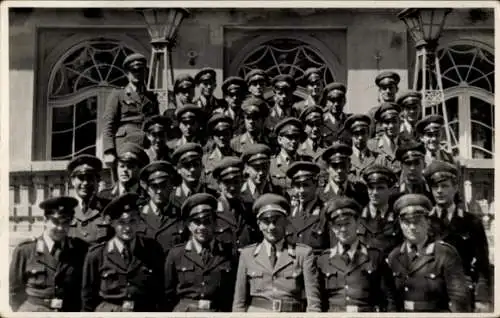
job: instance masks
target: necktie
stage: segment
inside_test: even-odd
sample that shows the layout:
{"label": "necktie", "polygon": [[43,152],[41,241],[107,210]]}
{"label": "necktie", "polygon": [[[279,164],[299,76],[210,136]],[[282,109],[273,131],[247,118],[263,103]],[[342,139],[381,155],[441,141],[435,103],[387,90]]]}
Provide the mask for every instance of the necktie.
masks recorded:
{"label": "necktie", "polygon": [[203,246],[201,253],[202,260],[205,265],[207,265],[210,260],[210,250],[208,248],[204,247]]}
{"label": "necktie", "polygon": [[338,188],[337,195],[339,196],[343,196],[344,194],[344,190],[342,186],[338,186]]}
{"label": "necktie", "polygon": [[86,212],[87,210],[88,204],[86,202],[82,201],[82,212]]}
{"label": "necktie", "polygon": [[409,257],[410,261],[414,261],[417,256],[418,252],[417,254],[417,249],[416,245],[412,244],[410,246]]}
{"label": "necktie", "polygon": [[348,252],[350,248],[350,246],[348,245],[343,245],[343,249],[342,258],[347,265],[350,263],[350,258]]}
{"label": "necktie", "polygon": [[129,265],[130,259],[131,259],[129,246],[126,244],[125,243],[123,248],[122,255],[122,256],[124,260],[125,264]]}
{"label": "necktie", "polygon": [[51,253],[56,260],[59,260],[60,255],[61,251],[61,243],[59,242],[54,242]]}
{"label": "necktie", "polygon": [[271,246],[269,258],[270,260],[271,266],[274,268],[276,264],[277,258],[276,251],[276,247],[273,243]]}

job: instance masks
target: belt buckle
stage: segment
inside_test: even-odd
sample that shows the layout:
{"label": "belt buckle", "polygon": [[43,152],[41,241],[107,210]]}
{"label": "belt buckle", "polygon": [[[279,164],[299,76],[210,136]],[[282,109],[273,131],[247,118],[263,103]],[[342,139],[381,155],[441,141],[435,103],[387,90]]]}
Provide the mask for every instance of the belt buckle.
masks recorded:
{"label": "belt buckle", "polygon": [[209,310],[211,306],[211,301],[209,300],[198,300],[198,306],[197,304],[198,309]]}
{"label": "belt buckle", "polygon": [[272,308],[273,312],[281,312],[282,302],[283,301],[279,300],[274,299],[273,301],[272,299]]}
{"label": "belt buckle", "polygon": [[359,310],[358,311],[358,306],[354,305],[347,305],[346,308],[346,312],[358,312]]}
{"label": "belt buckle", "polygon": [[409,301],[405,300],[404,303],[404,309],[407,310],[414,311],[415,306],[415,302],[413,301]]}
{"label": "belt buckle", "polygon": [[62,308],[63,300],[58,298],[54,298],[50,300],[50,308],[55,309],[60,309]]}
{"label": "belt buckle", "polygon": [[126,310],[132,311],[134,308],[134,301],[129,300],[125,300],[124,302],[123,300],[122,307],[125,311]]}

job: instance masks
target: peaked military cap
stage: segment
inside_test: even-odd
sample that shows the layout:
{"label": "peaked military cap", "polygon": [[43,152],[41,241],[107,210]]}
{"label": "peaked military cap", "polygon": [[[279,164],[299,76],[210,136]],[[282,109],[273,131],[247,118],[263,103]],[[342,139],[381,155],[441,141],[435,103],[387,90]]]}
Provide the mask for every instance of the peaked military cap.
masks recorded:
{"label": "peaked military cap", "polygon": [[272,154],[272,151],[270,147],[264,144],[250,144],[243,152],[241,158],[244,164],[254,164],[264,162],[268,162]]}
{"label": "peaked military cap", "polygon": [[96,157],[91,155],[84,154],[76,157],[69,162],[67,169],[71,176],[79,174],[98,174],[101,172],[103,165],[100,159]]}
{"label": "peaked military cap", "polygon": [[320,75],[321,71],[317,68],[311,67],[313,68],[310,68],[306,69],[303,75],[303,78],[306,83],[310,83],[312,80],[316,79],[320,79],[321,77]]}
{"label": "peaked military cap", "polygon": [[55,219],[72,219],[74,215],[75,211],[74,210],[78,203],[77,199],[69,196],[58,196],[60,197],[55,197],[47,199],[43,201],[39,204],[40,209],[44,210],[44,216],[48,218]]}
{"label": "peaked military cap", "polygon": [[218,113],[211,116],[207,123],[207,129],[209,133],[214,131],[218,131],[227,129],[231,129],[233,124],[233,120],[229,116],[222,114]]}
{"label": "peaked military cap", "polygon": [[300,134],[300,135],[304,134],[302,122],[298,119],[294,117],[287,117],[276,124],[274,130],[277,136],[278,135],[288,133],[288,134],[293,133]]}
{"label": "peaked military cap", "polygon": [[192,104],[186,104],[176,110],[175,114],[178,120],[182,118],[184,114],[189,113],[193,114],[193,117],[197,118],[197,119],[201,117],[203,113],[203,109],[200,107],[196,105]]}
{"label": "peaked military cap", "polygon": [[269,77],[266,72],[261,69],[254,69],[252,70],[246,74],[245,79],[246,83],[248,84],[258,78],[260,78],[264,80],[265,82],[269,82]]}
{"label": "peaked military cap", "polygon": [[135,53],[128,55],[125,59],[123,63],[123,68],[126,69],[137,69],[144,68],[147,61],[144,55],[143,55],[139,53]]}
{"label": "peaked military cap", "polygon": [[403,162],[411,160],[424,157],[426,152],[425,145],[422,143],[413,139],[411,139],[406,142],[402,144],[396,150],[395,157],[397,161]]}
{"label": "peaked military cap", "polygon": [[142,129],[146,132],[163,132],[169,127],[168,118],[164,116],[160,115],[156,115],[149,117],[144,123]]}
{"label": "peaked military cap", "polygon": [[216,78],[216,71],[212,68],[208,67],[204,67],[206,68],[202,68],[198,73],[197,72],[194,78],[196,84],[200,84],[202,80],[211,79],[215,80]]}
{"label": "peaked military cap", "polygon": [[346,128],[352,132],[365,128],[369,128],[371,124],[371,119],[368,115],[364,114],[354,114],[350,116],[349,116],[345,122],[344,125]]}
{"label": "peaked military cap", "polygon": [[362,171],[362,177],[366,184],[385,182],[390,188],[396,181],[396,175],[393,170],[385,166],[377,164],[372,165],[368,166]]}
{"label": "peaked military cap", "polygon": [[149,164],[149,158],[142,147],[135,143],[130,142],[126,142],[122,144],[117,148],[117,156],[119,161],[126,162],[137,162],[140,166]]}
{"label": "peaked military cap", "polygon": [[344,94],[346,94],[347,89],[345,85],[342,83],[338,82],[334,82],[325,86],[325,87],[323,90],[323,100],[327,98],[327,97],[330,93],[331,92],[336,90],[341,92]]}
{"label": "peaked military cap", "polygon": [[112,220],[117,220],[128,221],[139,214],[139,208],[137,204],[139,197],[136,193],[126,193],[112,200],[103,210],[103,214],[107,216]]}
{"label": "peaked military cap", "polygon": [[325,210],[326,214],[329,219],[333,220],[341,216],[349,216],[347,215],[358,217],[361,212],[361,208],[355,200],[348,197],[342,196],[333,200],[329,200],[326,205]]}
{"label": "peaked military cap", "polygon": [[424,177],[428,180],[429,184],[435,184],[442,181],[450,179],[455,179],[458,177],[459,173],[458,169],[454,164],[440,160],[433,160],[424,170]]}
{"label": "peaked military cap", "polygon": [[276,76],[272,79],[272,83],[273,87],[282,86],[280,83],[284,83],[289,87],[291,91],[295,91],[296,87],[296,83],[294,79],[291,75],[287,74],[281,74]]}
{"label": "peaked military cap", "polygon": [[320,167],[316,164],[311,162],[305,161],[294,161],[289,167],[286,172],[286,176],[291,179],[295,181],[301,181],[309,179],[314,178],[318,175],[320,171]]}
{"label": "peaked military cap", "polygon": [[324,150],[321,156],[322,159],[326,162],[331,163],[335,163],[342,162],[349,158],[352,154],[352,148],[348,145],[344,143],[340,142],[334,142],[331,146]]}
{"label": "peaked military cap", "polygon": [[139,176],[140,180],[146,183],[157,183],[166,180],[170,179],[175,184],[179,183],[180,179],[178,174],[176,170],[170,162],[166,161],[153,161],[141,170]]}
{"label": "peaked military cap", "polygon": [[416,91],[411,90],[407,90],[409,91],[402,92],[398,97],[396,101],[402,107],[403,107],[408,104],[411,104],[420,103],[422,99],[422,97],[421,93]]}
{"label": "peaked military cap", "polygon": [[299,117],[300,120],[304,123],[309,119],[322,119],[323,117],[323,109],[319,106],[315,105],[311,105],[313,106],[307,106],[301,113]]}
{"label": "peaked military cap", "polygon": [[244,79],[240,78],[242,77],[230,76],[232,77],[229,77],[225,80],[224,81],[221,87],[222,92],[226,94],[228,93],[230,89],[238,89],[246,93],[248,89],[247,84]]}
{"label": "peaked military cap", "polygon": [[197,143],[188,142],[176,148],[172,155],[172,160],[174,164],[177,164],[182,161],[194,158],[201,158],[203,155],[203,150],[201,145]]}
{"label": "peaked military cap", "polygon": [[241,159],[237,157],[233,156],[226,156],[220,161],[216,165],[212,173],[213,177],[218,180],[229,179],[236,177],[241,175],[243,169],[243,163]]}
{"label": "peaked military cap", "polygon": [[418,121],[415,127],[416,131],[420,134],[422,135],[426,132],[433,132],[440,131],[444,124],[444,119],[441,115],[433,114],[434,115],[429,115]]}
{"label": "peaked military cap", "polygon": [[241,107],[244,113],[249,114],[254,113],[258,113],[261,117],[265,117],[269,114],[269,109],[264,99],[255,97],[256,96],[251,95],[244,100]]}
{"label": "peaked military cap", "polygon": [[398,104],[397,104],[393,102],[385,102],[380,105],[380,106],[375,113],[375,120],[380,122],[384,120],[384,119],[391,118],[399,116],[399,114],[401,110]]}
{"label": "peaked military cap", "polygon": [[375,84],[380,87],[380,86],[384,86],[395,83],[394,84],[398,85],[400,81],[400,77],[397,73],[390,71],[385,71],[376,76],[375,80]]}
{"label": "peaked military cap", "polygon": [[182,205],[181,210],[181,214],[184,219],[202,218],[208,215],[214,215],[218,205],[218,201],[213,195],[206,193],[197,193],[190,196],[186,199]]}
{"label": "peaked military cap", "polygon": [[187,74],[181,74],[176,77],[174,84],[174,94],[177,93],[180,88],[190,88],[194,86],[194,80],[191,75]]}
{"label": "peaked military cap", "polygon": [[255,200],[253,207],[253,211],[257,219],[261,217],[269,214],[273,212],[281,213],[282,215],[287,216],[290,210],[290,206],[286,198],[282,196],[276,194],[270,193],[265,193]]}
{"label": "peaked military cap", "polygon": [[424,195],[420,194],[404,194],[397,199],[394,203],[393,208],[395,212],[401,216],[406,215],[421,214],[428,215],[428,214],[432,208],[432,204],[430,200]]}

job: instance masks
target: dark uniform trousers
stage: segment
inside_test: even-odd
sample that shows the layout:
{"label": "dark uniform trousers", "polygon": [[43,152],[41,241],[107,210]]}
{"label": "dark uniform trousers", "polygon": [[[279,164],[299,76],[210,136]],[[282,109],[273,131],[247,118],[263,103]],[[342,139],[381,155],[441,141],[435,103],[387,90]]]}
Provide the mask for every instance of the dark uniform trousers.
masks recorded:
{"label": "dark uniform trousers", "polygon": [[435,236],[454,246],[460,255],[463,265],[465,274],[468,278],[468,282],[467,286],[471,292],[473,302],[489,302],[491,294],[490,270],[488,252],[488,242],[482,222],[478,217],[470,213],[464,211],[457,206],[453,217],[450,222],[439,218],[434,212],[431,218],[431,228]]}
{"label": "dark uniform trousers", "polygon": [[407,250],[407,244],[403,243],[392,251],[387,259],[394,278],[398,297],[397,302],[398,311],[415,312],[470,312],[470,300],[467,289],[466,280],[459,255],[452,246],[442,241],[429,241],[425,246],[423,251],[412,260]]}
{"label": "dark uniform trousers", "polygon": [[105,153],[111,151],[114,153],[120,144],[128,141],[137,143],[142,146],[144,143],[145,134],[142,130],[142,125],[146,118],[159,114],[159,108],[157,99],[154,93],[147,91],[140,93],[133,90],[130,85],[115,91],[114,91],[107,103],[103,117],[104,124],[103,133],[103,149]]}
{"label": "dark uniform trousers", "polygon": [[141,220],[137,226],[137,235],[152,239],[158,242],[166,256],[170,248],[186,241],[189,235],[185,227],[185,224],[181,217],[180,208],[171,202],[170,202],[160,215],[156,215],[149,204],[143,206],[141,213]]}
{"label": "dark uniform trousers", "polygon": [[397,219],[393,211],[387,211],[383,219],[381,218],[372,218],[369,214],[368,209],[366,206],[361,214],[360,223],[357,232],[358,237],[363,244],[369,248],[376,248],[382,251],[386,257],[394,248],[402,243],[403,239],[402,233]]}
{"label": "dark uniform trousers", "polygon": [[128,264],[112,240],[94,246],[90,249],[84,264],[82,291],[83,311],[157,311],[161,298],[161,288],[163,280],[163,268],[164,258],[160,247],[155,241],[137,236],[131,246],[130,257]]}
{"label": "dark uniform trousers", "polygon": [[75,238],[67,238],[58,256],[50,254],[43,238],[39,237],[22,243],[14,250],[10,266],[9,277],[10,305],[14,311],[25,312],[59,311],[66,312],[80,311],[81,305],[80,295],[82,280],[82,268],[88,245],[85,241]]}
{"label": "dark uniform trousers", "polygon": [[218,199],[219,203],[218,204],[216,222],[216,239],[224,243],[233,243],[236,250],[261,240],[262,235],[258,228],[255,216],[250,210],[247,210],[245,205],[241,198],[233,198],[229,199],[221,195]]}
{"label": "dark uniform trousers", "polygon": [[[303,211],[297,211],[296,215],[289,214],[289,219],[290,222],[286,232],[287,240],[293,244],[300,243],[310,246],[312,248],[315,255],[321,254],[323,250],[330,247],[330,235],[323,209],[324,203],[318,198],[316,198],[304,206]],[[292,199],[292,205],[291,209],[292,213],[297,207]]]}
{"label": "dark uniform trousers", "polygon": [[396,308],[394,303],[395,295],[395,287],[391,272],[388,267],[383,254],[380,250],[373,248],[368,248],[360,242],[352,260],[347,261],[338,250],[338,245],[326,250],[318,257],[317,264],[318,264],[321,290],[323,311],[334,312],[361,312],[392,311]]}
{"label": "dark uniform trousers", "polygon": [[211,255],[205,260],[197,252],[192,241],[190,240],[185,243],[172,248],[167,257],[164,270],[165,275],[164,280],[164,290],[165,304],[164,311],[185,312],[195,311],[210,312],[224,312],[231,311],[232,299],[236,274],[237,260],[232,244],[225,244],[219,241],[215,241],[209,253]]}
{"label": "dark uniform trousers", "polygon": [[112,234],[109,222],[103,217],[102,212],[105,207],[109,202],[109,200],[95,196],[88,202],[88,205],[84,212],[81,206],[75,207],[75,215],[70,227],[69,236],[77,237],[92,245],[98,243],[108,240]]}

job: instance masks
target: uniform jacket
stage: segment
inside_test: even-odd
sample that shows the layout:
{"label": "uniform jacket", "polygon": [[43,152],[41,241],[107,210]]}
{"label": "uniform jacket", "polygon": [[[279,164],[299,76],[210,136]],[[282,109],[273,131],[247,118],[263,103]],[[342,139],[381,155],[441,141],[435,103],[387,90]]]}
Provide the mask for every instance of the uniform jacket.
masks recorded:
{"label": "uniform jacket", "polygon": [[400,178],[400,182],[395,187],[395,193],[390,199],[393,203],[400,196],[406,194],[422,194],[429,198],[434,204],[434,199],[430,188],[424,179],[419,183],[411,183]]}
{"label": "uniform jacket", "polygon": [[165,144],[165,148],[161,152],[157,152],[151,147],[145,149],[145,151],[149,158],[150,162],[163,160],[166,161],[170,161],[170,152],[167,146]]}
{"label": "uniform jacket", "polygon": [[[350,156],[351,162],[351,173],[356,181],[362,181],[362,171],[367,167],[377,163],[377,159],[378,155],[377,153],[367,148],[362,152],[362,157],[361,159],[359,153],[354,153]],[[353,149],[354,151],[354,146]]]}
{"label": "uniform jacket", "polygon": [[433,235],[454,246],[458,252],[462,261],[464,267],[465,275],[469,276],[474,284],[471,286],[474,291],[474,300],[480,302],[488,302],[492,294],[490,288],[491,284],[490,279],[491,275],[490,271],[488,249],[488,242],[482,222],[477,216],[464,211],[461,207],[456,207],[451,222],[438,217],[435,208],[431,213],[431,222]]}
{"label": "uniform jacket", "polygon": [[[118,184],[116,184],[111,187],[106,188],[99,192],[98,196],[102,198],[110,201],[116,198],[121,195],[120,190]],[[139,196],[137,203],[138,206],[142,206],[147,202],[147,198],[148,196],[146,192],[142,187],[138,185],[136,189],[136,192]]]}
{"label": "uniform jacket", "polygon": [[280,153],[278,153],[271,158],[269,171],[272,183],[276,186],[282,189],[286,190],[290,188],[291,182],[286,176],[286,172],[291,164],[295,161],[311,161],[314,159],[305,155],[297,154],[296,153],[295,158],[291,158],[290,162],[288,164],[283,158]]}
{"label": "uniform jacket", "polygon": [[155,241],[137,236],[131,246],[131,260],[127,265],[120,252],[112,240],[94,246],[90,249],[85,261],[83,273],[83,281],[81,293],[83,304],[83,311],[93,311],[102,301],[113,301],[120,302],[126,300],[134,301],[134,311],[156,311],[161,298],[161,284],[163,280],[163,270],[164,258],[161,249]]}
{"label": "uniform jacket", "polygon": [[240,154],[234,151],[232,147],[228,147],[228,149],[223,152],[219,150],[216,150],[215,146],[207,149],[204,152],[202,159],[204,174],[205,181],[209,184],[211,188],[218,189],[217,181],[213,178],[212,173],[216,166],[224,157],[229,156],[239,156]]}
{"label": "uniform jacket", "polygon": [[188,195],[185,194],[183,190],[181,185],[175,187],[174,189],[175,190],[170,193],[170,202],[177,207],[177,208],[179,212],[182,206],[182,205],[187,198],[191,195],[197,193],[208,193],[213,195],[216,196],[216,190],[207,184],[202,180],[200,180],[198,187],[194,190]]}
{"label": "uniform jacket", "polygon": [[433,241],[429,240],[421,253],[412,262],[409,258],[406,242],[394,249],[388,257],[388,263],[394,278],[398,297],[396,304],[398,311],[421,312],[466,312],[470,310],[470,302],[466,285],[466,280],[460,258],[456,250],[450,245],[441,241]]}
{"label": "uniform jacket", "polygon": [[443,149],[439,149],[436,153],[435,157],[433,158],[427,153],[424,157],[426,167],[427,166],[434,160],[441,160],[449,163],[456,164],[458,164],[452,154],[448,152]]}
{"label": "uniform jacket", "polygon": [[347,129],[345,129],[344,124],[347,119],[351,114],[343,113],[339,121],[334,123],[329,119],[328,113],[324,113],[324,124],[323,133],[325,141],[328,145],[336,141],[340,141],[350,145],[352,144],[351,135]]}
{"label": "uniform jacket", "polygon": [[236,248],[240,248],[256,242],[263,238],[261,233],[258,228],[255,216],[248,208],[242,200],[241,198],[237,198],[227,199],[224,195],[220,195],[218,198],[216,229],[216,239],[224,243],[230,243],[234,244]]}
{"label": "uniform jacket", "polygon": [[[172,153],[179,147],[187,143],[188,142],[189,141],[185,139],[184,136],[181,136],[181,137],[173,139],[167,142],[167,145],[169,149],[170,149]],[[201,146],[205,145],[205,140],[199,136],[197,137],[190,141],[189,142],[197,143],[201,145]]]}
{"label": "uniform jacket", "polygon": [[104,153],[110,152],[114,153],[118,145],[127,141],[138,142],[141,146],[144,141],[144,134],[142,131],[142,124],[146,118],[159,114],[159,108],[157,99],[154,93],[147,91],[141,93],[135,92],[129,84],[125,87],[114,91],[107,103],[103,116],[103,121],[104,125],[103,132],[103,147]]}
{"label": "uniform jacket", "polygon": [[315,146],[313,146],[313,144],[312,140],[308,139],[305,140],[299,147],[297,151],[298,154],[301,155],[313,158],[314,159],[318,158],[323,152],[327,147],[323,139]]}
{"label": "uniform jacket", "polygon": [[263,243],[251,245],[243,249],[240,255],[234,296],[233,307],[234,312],[254,311],[259,310],[250,305],[252,297],[260,297],[268,299],[290,299],[300,301],[306,300],[306,311],[311,312],[319,312],[321,308],[320,303],[320,295],[318,281],[318,272],[314,256],[311,248],[305,245],[299,243],[295,245],[291,244],[284,244],[281,254],[278,259],[273,269]]}
{"label": "uniform jacket", "polygon": [[400,135],[397,140],[393,150],[390,146],[384,134],[369,140],[368,141],[367,145],[369,149],[379,154],[379,163],[384,165],[392,169],[397,176],[399,176],[401,172],[401,163],[396,159],[395,155],[397,147],[398,147],[408,140]]}
{"label": "uniform jacket", "polygon": [[403,239],[402,233],[398,221],[397,216],[392,209],[388,209],[385,214],[383,220],[379,217],[373,218],[369,211],[369,207],[365,206],[360,217],[360,225],[357,231],[358,237],[363,244],[369,248],[376,248],[383,252],[384,256],[387,256],[394,248],[402,243]]}
{"label": "uniform jacket", "polygon": [[305,109],[310,106],[314,106],[319,104],[318,103],[314,101],[314,100],[311,96],[307,96],[306,99],[299,101],[293,104],[292,108],[294,109],[295,113],[300,115],[304,109]]}
{"label": "uniform jacket", "polygon": [[195,311],[182,299],[197,300],[207,300],[211,302],[211,306],[205,311],[231,311],[232,299],[234,288],[234,284],[236,273],[237,259],[235,251],[231,244],[226,244],[216,241],[214,243],[211,252],[211,256],[207,264],[204,263],[200,254],[198,254],[191,240],[187,242],[179,245],[171,249],[167,257],[164,270],[165,274],[164,287],[164,298],[167,304],[164,309],[166,311],[174,311],[178,312]]}
{"label": "uniform jacket", "polygon": [[229,111],[229,107],[226,102],[221,106],[217,108],[213,109],[212,114],[223,114],[229,116],[233,120],[232,129],[233,135],[241,134],[244,133],[245,129],[243,113],[241,109],[241,105],[236,108],[232,108],[233,113],[232,115]]}
{"label": "uniform jacket", "polygon": [[153,239],[159,243],[165,254],[174,246],[184,242],[188,239],[187,229],[185,227],[185,223],[181,216],[181,210],[177,205],[170,201],[158,217],[154,212],[149,202],[141,208],[141,219],[136,230],[138,235],[148,238]]}
{"label": "uniform jacket", "polygon": [[291,200],[291,212],[288,218],[290,223],[286,233],[289,240],[294,243],[298,242],[310,246],[317,255],[325,249],[330,248],[330,235],[327,222],[324,213],[324,204],[322,200],[317,197],[305,205],[301,214],[293,215],[294,209],[298,208],[297,200]]}
{"label": "uniform jacket", "polygon": [[377,137],[383,134],[383,129],[381,123],[375,120],[375,114],[380,107],[379,105],[372,107],[368,112],[368,114],[372,120],[370,128],[371,136],[372,137]]}
{"label": "uniform jacket", "polygon": [[[368,204],[368,197],[366,185],[362,183],[354,181],[347,180],[343,195],[356,200],[359,205],[363,206]],[[319,197],[324,203],[338,195],[333,188],[331,184],[334,181],[327,181],[326,186],[318,188]]]}
{"label": "uniform jacket", "polygon": [[199,96],[193,100],[193,103],[204,109],[207,114],[212,114],[215,109],[220,108],[225,106],[226,104],[225,100],[217,98],[216,97],[212,95],[209,99],[206,99],[203,95],[203,97]]}
{"label": "uniform jacket", "polygon": [[253,138],[247,132],[234,136],[231,140],[230,144],[232,149],[240,156],[248,147],[250,145],[254,143],[260,143],[268,145],[272,150],[272,151],[276,151],[276,144],[267,136],[263,133],[257,138],[252,141]]}
{"label": "uniform jacket", "polygon": [[249,183],[248,178],[243,184],[241,189],[240,196],[243,202],[246,206],[248,211],[252,211],[253,204],[258,197],[263,194],[268,193],[273,193],[283,195],[283,190],[278,187],[272,184],[271,181],[267,181],[263,187],[263,189],[260,193],[256,192],[252,193]]}
{"label": "uniform jacket", "polygon": [[178,107],[180,108],[183,105],[177,106],[177,102],[174,102],[173,100],[168,103],[167,109],[165,109],[162,115],[166,117],[168,120],[170,124],[170,126],[167,130],[167,140],[169,141],[173,139],[179,138],[181,137],[181,133],[179,128],[178,125],[177,117],[175,116],[175,112]]}
{"label": "uniform jacket", "polygon": [[359,243],[352,259],[346,263],[340,251],[338,244],[331,248],[325,250],[318,258],[317,262],[319,270],[319,276],[322,298],[323,310],[333,312],[346,311],[359,312],[392,311],[396,308],[394,303],[395,295],[395,288],[392,274],[387,265],[383,252],[375,248],[368,248],[365,244]]}
{"label": "uniform jacket", "polygon": [[55,298],[62,299],[62,308],[59,310],[64,312],[75,311],[79,311],[81,306],[80,294],[82,278],[82,268],[88,244],[81,239],[68,237],[64,241],[60,255],[58,259],[50,253],[46,244],[42,236],[22,242],[14,249],[11,260],[9,272],[9,288],[10,304],[13,310],[17,311],[21,305],[25,302],[28,297],[32,297],[40,299],[51,299]]}
{"label": "uniform jacket", "polygon": [[82,206],[78,205],[75,209],[75,213],[73,221],[71,223],[71,227],[69,232],[69,236],[80,238],[90,244],[98,243],[107,240],[112,233],[109,222],[105,220],[102,214],[103,210],[109,202],[109,200],[94,195],[90,200],[85,211],[82,210]]}

